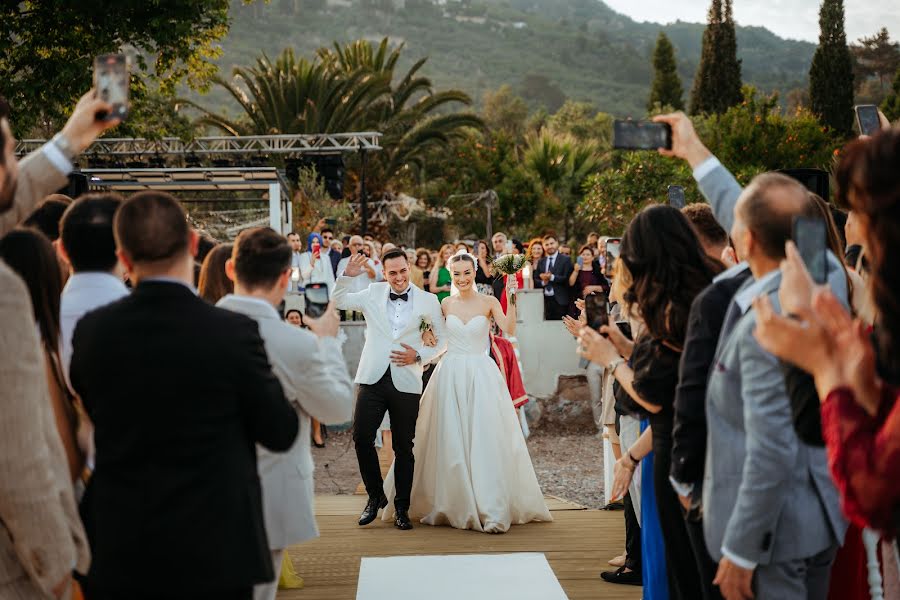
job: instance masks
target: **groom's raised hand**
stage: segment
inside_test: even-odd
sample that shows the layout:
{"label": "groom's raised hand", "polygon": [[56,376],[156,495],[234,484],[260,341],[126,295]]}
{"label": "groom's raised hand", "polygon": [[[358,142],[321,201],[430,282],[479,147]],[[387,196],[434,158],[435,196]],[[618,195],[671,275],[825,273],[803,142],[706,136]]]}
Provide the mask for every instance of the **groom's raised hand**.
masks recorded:
{"label": "groom's raised hand", "polygon": [[360,275],[362,273],[364,265],[367,263],[368,259],[364,254],[356,254],[351,256],[346,267],[345,266],[344,276],[353,277]]}
{"label": "groom's raised hand", "polygon": [[406,344],[401,343],[401,345],[404,349],[403,351],[397,350],[392,351],[391,355],[391,359],[394,364],[398,366],[407,366],[415,363],[418,353],[414,348]]}

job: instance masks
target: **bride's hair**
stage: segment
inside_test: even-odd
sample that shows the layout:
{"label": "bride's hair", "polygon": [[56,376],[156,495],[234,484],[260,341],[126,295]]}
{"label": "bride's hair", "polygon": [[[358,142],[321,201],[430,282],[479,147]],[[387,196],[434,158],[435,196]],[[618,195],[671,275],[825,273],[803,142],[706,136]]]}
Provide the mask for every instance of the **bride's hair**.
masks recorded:
{"label": "bride's hair", "polygon": [[457,262],[464,261],[468,261],[472,263],[473,269],[477,264],[477,259],[470,253],[464,249],[460,249],[457,253],[450,257],[447,263],[447,269],[449,270],[451,265]]}

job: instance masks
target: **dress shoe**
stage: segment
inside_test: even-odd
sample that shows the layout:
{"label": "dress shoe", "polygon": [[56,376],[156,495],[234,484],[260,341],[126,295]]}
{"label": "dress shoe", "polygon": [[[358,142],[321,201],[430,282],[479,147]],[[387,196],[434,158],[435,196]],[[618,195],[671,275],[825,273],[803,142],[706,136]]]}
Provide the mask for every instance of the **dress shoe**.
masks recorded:
{"label": "dress shoe", "polygon": [[414,528],[410,520],[407,510],[398,509],[396,512],[395,523],[395,527],[401,530],[410,530]]}
{"label": "dress shoe", "polygon": [[601,573],[601,578],[605,581],[611,583],[628,585],[641,586],[642,584],[642,578],[640,573],[635,571],[626,571],[626,567],[623,566],[613,572],[608,571]]}
{"label": "dress shoe", "polygon": [[382,495],[380,498],[369,498],[365,508],[361,514],[358,523],[361,527],[367,525],[376,519],[378,510],[387,506],[388,502],[386,497]]}

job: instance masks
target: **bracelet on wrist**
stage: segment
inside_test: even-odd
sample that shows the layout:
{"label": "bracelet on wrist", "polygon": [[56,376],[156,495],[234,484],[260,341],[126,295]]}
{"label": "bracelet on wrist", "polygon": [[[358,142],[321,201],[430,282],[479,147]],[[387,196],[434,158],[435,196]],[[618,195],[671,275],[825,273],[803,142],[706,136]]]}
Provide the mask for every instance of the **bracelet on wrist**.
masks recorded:
{"label": "bracelet on wrist", "polygon": [[629,450],[627,453],[628,458],[632,461],[632,463],[636,466],[640,463],[640,459],[635,459]]}

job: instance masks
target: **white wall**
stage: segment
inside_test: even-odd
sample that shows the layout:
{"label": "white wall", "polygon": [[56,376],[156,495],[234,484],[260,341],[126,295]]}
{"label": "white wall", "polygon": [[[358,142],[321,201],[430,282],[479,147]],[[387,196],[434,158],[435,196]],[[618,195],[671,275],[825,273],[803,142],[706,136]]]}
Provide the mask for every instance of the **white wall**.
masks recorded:
{"label": "white wall", "polygon": [[562,321],[543,321],[543,290],[519,290],[518,295],[517,306],[519,322],[516,333],[524,371],[523,378],[526,391],[529,395],[542,398],[551,397],[555,392],[559,375],[585,373],[579,366],[580,359],[576,353],[577,342],[565,328]]}

